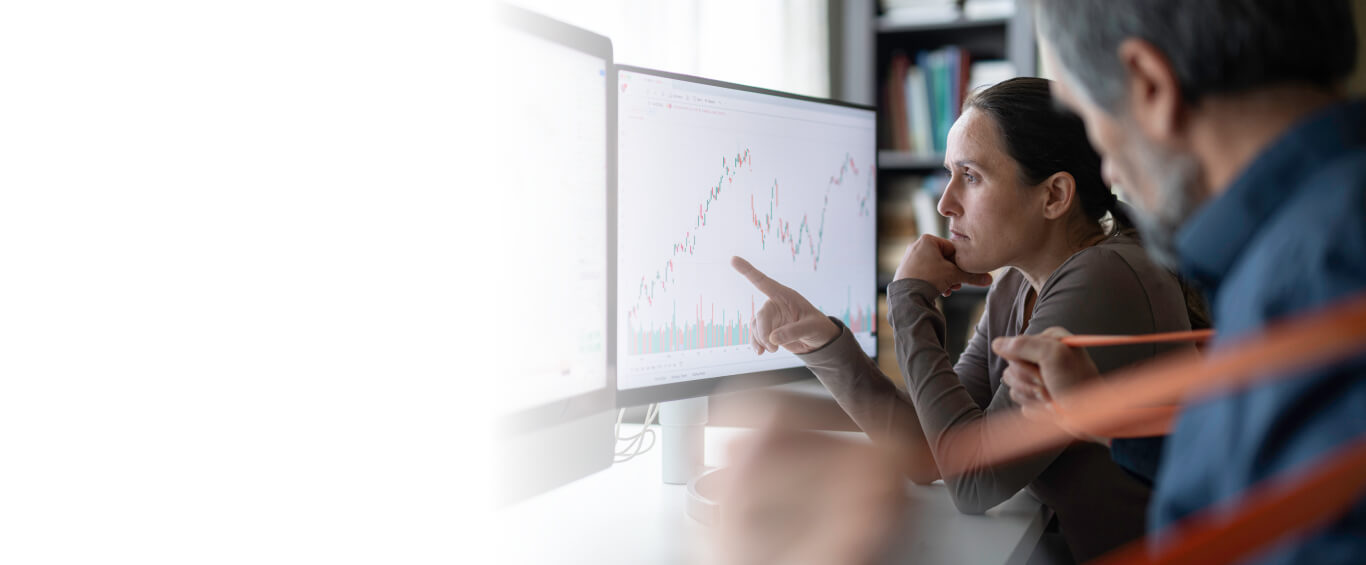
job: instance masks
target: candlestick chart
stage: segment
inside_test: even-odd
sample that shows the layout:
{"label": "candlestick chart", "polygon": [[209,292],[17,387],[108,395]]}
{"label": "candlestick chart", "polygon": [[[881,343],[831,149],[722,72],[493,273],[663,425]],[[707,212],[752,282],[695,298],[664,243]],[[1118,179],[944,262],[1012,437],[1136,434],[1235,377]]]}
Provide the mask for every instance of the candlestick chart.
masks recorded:
{"label": "candlestick chart", "polygon": [[619,112],[617,238],[617,359],[618,389],[798,366],[800,361],[787,352],[758,356],[752,348],[751,321],[768,298],[730,267],[731,256],[741,256],[773,279],[796,291],[827,315],[840,319],[866,351],[872,351],[876,326],[875,235],[875,124],[872,114],[755,94],[661,80],[642,80],[621,91]]}

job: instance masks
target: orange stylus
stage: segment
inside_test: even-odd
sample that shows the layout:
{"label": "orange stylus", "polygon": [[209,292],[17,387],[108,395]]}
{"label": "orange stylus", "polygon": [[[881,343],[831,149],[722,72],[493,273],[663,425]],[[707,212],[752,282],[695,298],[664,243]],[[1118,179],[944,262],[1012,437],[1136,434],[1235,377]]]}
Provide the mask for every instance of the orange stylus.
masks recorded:
{"label": "orange stylus", "polygon": [[1205,341],[1214,336],[1214,330],[1210,329],[1200,330],[1133,335],[1074,335],[1061,338],[1062,343],[1071,347],[1094,347],[1154,343],[1158,343],[1192,341],[1196,342]]}
{"label": "orange stylus", "polygon": [[[1100,428],[1085,430],[1093,435],[1115,438],[1146,437],[1170,434],[1170,427],[1175,420],[1179,405],[1161,405],[1145,407],[1132,407],[1125,409],[1133,422],[1123,426]],[[1199,330],[1133,335],[1076,335],[1060,338],[1062,343],[1071,347],[1097,347],[1152,343],[1163,343],[1191,341],[1196,342],[1206,341],[1214,336],[1214,329]],[[1060,419],[1066,420],[1066,416],[1058,405],[1050,399],[1050,403]]]}

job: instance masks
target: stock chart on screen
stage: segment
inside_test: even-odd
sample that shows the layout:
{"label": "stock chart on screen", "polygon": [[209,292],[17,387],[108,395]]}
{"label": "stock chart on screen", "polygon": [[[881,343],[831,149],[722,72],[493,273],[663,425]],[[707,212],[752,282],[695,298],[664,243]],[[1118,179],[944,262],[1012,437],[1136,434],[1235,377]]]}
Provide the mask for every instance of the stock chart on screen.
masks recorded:
{"label": "stock chart on screen", "polygon": [[627,389],[800,366],[800,360],[785,352],[757,356],[750,346],[750,319],[767,298],[730,267],[731,256],[742,256],[774,279],[800,292],[823,312],[841,319],[868,353],[874,351],[876,324],[875,235],[875,119],[872,110],[784,96],[668,74],[623,69],[619,74],[618,230],[618,388]]}

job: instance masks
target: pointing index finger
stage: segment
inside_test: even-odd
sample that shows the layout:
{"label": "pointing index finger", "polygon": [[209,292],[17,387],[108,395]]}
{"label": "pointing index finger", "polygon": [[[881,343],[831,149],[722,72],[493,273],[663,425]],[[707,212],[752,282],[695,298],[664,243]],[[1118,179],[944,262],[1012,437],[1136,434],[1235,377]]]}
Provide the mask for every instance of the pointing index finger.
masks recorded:
{"label": "pointing index finger", "polygon": [[738,272],[746,277],[748,281],[752,284],[760,291],[771,298],[781,291],[787,288],[776,281],[775,281],[754,267],[747,261],[735,255],[731,260],[732,267]]}

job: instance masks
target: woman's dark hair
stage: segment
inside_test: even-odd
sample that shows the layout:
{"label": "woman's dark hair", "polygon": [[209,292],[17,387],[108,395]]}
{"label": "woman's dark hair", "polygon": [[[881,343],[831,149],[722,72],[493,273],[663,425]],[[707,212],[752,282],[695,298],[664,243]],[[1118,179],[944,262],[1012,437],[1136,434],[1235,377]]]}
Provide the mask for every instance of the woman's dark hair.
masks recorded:
{"label": "woman's dark hair", "polygon": [[[1107,233],[1114,234],[1123,233],[1137,239],[1138,235],[1131,217],[1103,179],[1101,172],[1101,158],[1091,145],[1081,119],[1057,105],[1050,91],[1050,82],[1044,78],[1020,77],[1007,80],[973,93],[964,102],[962,110],[975,109],[991,117],[1000,133],[1007,153],[1019,166],[1023,182],[1029,185],[1038,185],[1057,172],[1068,172],[1074,177],[1080,208],[1087,219],[1099,223],[1109,213],[1113,224]],[[1186,298],[1189,316],[1193,327],[1210,327],[1208,311],[1202,295],[1190,287],[1185,280],[1178,278]]]}
{"label": "woman's dark hair", "polygon": [[1114,216],[1114,232],[1130,230],[1134,225],[1101,175],[1101,159],[1089,142],[1081,119],[1057,106],[1051,94],[1048,79],[1019,76],[970,94],[963,104],[963,111],[975,109],[991,117],[1001,135],[1007,154],[1019,165],[1023,182],[1035,186],[1057,172],[1069,172],[1076,181],[1076,193],[1082,211],[1089,220],[1100,222],[1108,212]]}

